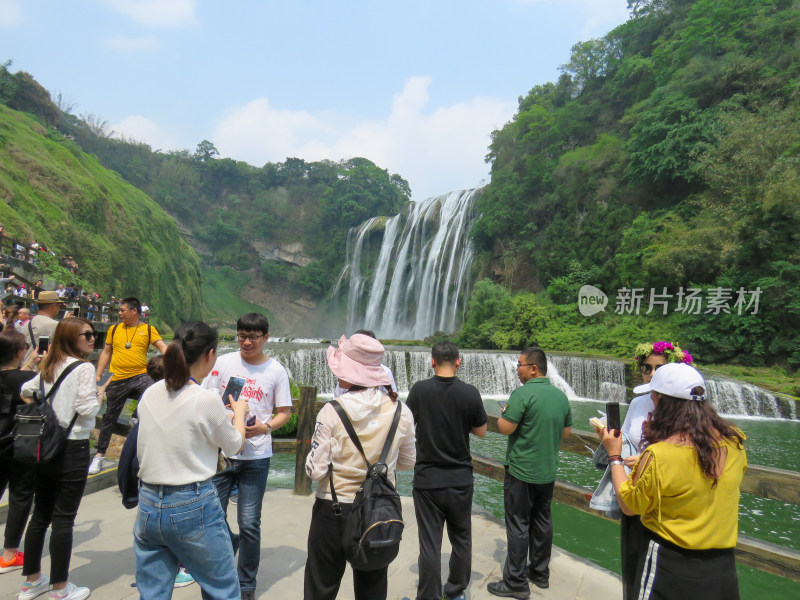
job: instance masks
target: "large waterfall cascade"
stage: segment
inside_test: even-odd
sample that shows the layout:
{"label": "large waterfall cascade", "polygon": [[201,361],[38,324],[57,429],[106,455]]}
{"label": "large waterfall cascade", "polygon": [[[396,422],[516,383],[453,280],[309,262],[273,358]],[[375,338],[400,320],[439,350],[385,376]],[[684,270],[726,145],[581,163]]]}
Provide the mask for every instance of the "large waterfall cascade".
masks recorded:
{"label": "large waterfall cascade", "polygon": [[[474,206],[479,190],[466,190],[429,198],[421,202],[413,202],[400,214],[390,218],[374,217],[348,233],[346,264],[341,273],[333,293],[334,297],[347,293],[347,331],[363,328],[374,330],[381,338],[420,339],[437,331],[452,332],[458,328],[469,291],[473,252],[468,234],[475,219]],[[368,264],[365,242],[382,226],[383,234],[379,253],[374,264]]]}
{"label": "large waterfall cascade", "polygon": [[[548,378],[571,399],[626,402],[625,364],[621,361],[551,354],[548,359]],[[706,378],[710,400],[720,413],[728,415],[797,419],[795,402],[781,402],[777,396],[751,385],[711,376]],[[497,352],[475,352],[463,351],[462,365],[458,372],[459,378],[477,387],[485,398],[506,398],[519,384],[516,371],[517,354]],[[310,346],[282,352],[273,352],[291,373],[292,378],[300,384],[316,386],[320,395],[331,394],[337,381],[328,368],[325,347]],[[404,396],[414,382],[431,377],[433,373],[430,363],[430,351],[387,349],[383,362],[392,369],[400,394]]]}

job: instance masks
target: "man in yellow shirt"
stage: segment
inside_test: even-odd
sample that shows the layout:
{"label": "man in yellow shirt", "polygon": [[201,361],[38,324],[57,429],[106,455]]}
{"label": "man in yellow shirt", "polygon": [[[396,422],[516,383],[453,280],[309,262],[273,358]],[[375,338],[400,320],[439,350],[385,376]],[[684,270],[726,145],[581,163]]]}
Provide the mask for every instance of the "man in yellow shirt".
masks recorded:
{"label": "man in yellow shirt", "polygon": [[155,382],[146,374],[147,354],[150,345],[155,346],[162,354],[167,347],[156,329],[141,321],[141,304],[137,298],[131,297],[122,300],[119,311],[121,323],[111,328],[108,332],[104,349],[98,360],[96,373],[98,383],[110,362],[111,379],[106,390],[107,407],[100,426],[95,456],[89,468],[89,475],[99,473],[103,468],[103,460],[109,444],[114,425],[117,421],[128,398],[139,399],[144,391]]}

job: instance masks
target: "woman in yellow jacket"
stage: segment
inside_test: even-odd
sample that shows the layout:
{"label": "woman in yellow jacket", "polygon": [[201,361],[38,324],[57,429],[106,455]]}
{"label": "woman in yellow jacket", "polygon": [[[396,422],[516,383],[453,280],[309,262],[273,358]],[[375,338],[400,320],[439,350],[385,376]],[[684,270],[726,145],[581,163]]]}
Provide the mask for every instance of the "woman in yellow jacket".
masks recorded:
{"label": "woman in yellow jacket", "polygon": [[719,600],[737,600],[739,595],[734,553],[738,531],[738,508],[741,482],[747,462],[743,444],[745,435],[721,418],[707,401],[705,381],[699,372],[688,364],[670,363],[658,369],[649,384],[637,387],[635,393],[650,392],[656,408],[643,428],[646,447],[631,474],[627,477],[620,457],[621,439],[619,432],[602,430],[603,443],[608,451],[613,481],[620,507],[626,515],[639,514],[650,541],[642,550],[637,569],[636,597],[642,599]]}

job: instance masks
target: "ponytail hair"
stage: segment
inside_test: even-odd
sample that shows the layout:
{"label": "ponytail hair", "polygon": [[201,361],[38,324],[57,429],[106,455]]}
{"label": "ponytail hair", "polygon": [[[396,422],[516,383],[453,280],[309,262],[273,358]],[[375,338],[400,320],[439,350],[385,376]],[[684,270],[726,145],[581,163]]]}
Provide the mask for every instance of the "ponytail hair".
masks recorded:
{"label": "ponytail hair", "polygon": [[217,330],[202,322],[187,322],[179,327],[175,334],[173,342],[168,346],[163,358],[164,376],[166,386],[169,391],[177,391],[187,384],[190,378],[190,367],[200,358],[209,351],[217,348]]}

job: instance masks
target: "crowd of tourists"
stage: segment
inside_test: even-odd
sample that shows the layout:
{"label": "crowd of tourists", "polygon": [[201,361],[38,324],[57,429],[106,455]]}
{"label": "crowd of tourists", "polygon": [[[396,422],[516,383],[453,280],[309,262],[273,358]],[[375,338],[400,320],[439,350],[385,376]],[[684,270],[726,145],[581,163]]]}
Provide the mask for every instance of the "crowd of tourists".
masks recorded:
{"label": "crowd of tourists", "polygon": [[[134,296],[121,300],[118,325],[109,328],[97,365],[87,362],[96,335],[92,321],[71,315],[57,321],[61,297],[40,292],[37,315],[30,322],[30,339],[12,327],[0,332],[0,383],[2,387],[1,486],[9,488],[9,509],[0,574],[21,568],[24,582],[17,598],[27,600],[46,594],[53,600],[85,600],[92,591],[68,580],[73,526],[89,474],[102,472],[112,430],[128,397],[138,399],[137,424],[127,438],[118,467],[124,506],[138,508],[133,534],[137,591],[143,600],[170,598],[174,587],[197,582],[205,599],[255,599],[261,551],[261,518],[272,453],[272,432],[288,422],[292,404],[288,371],[265,351],[270,325],[261,313],[243,314],[236,323],[239,351],[217,355],[218,331],[203,322],[181,324],[168,346],[155,328],[143,321],[141,304]],[[318,486],[309,522],[303,592],[305,600],[336,599],[348,562],[351,566],[356,600],[386,599],[388,591],[388,566],[398,553],[402,524],[395,472],[413,468],[413,504],[418,527],[418,600],[465,598],[471,577],[473,472],[469,436],[484,437],[488,420],[479,390],[457,378],[462,358],[452,341],[437,342],[431,349],[432,378],[413,383],[405,403],[399,401],[393,373],[383,364],[384,348],[371,331],[360,330],[327,349],[327,364],[338,384],[318,414],[305,469]],[[739,487],[746,465],[743,433],[720,418],[706,399],[706,385],[688,353],[673,344],[662,342],[637,347],[637,364],[644,380],[621,425],[597,424],[607,470],[595,496],[609,499],[608,509],[622,512],[623,598],[739,598],[732,548],[736,545]],[[499,597],[530,598],[530,583],[543,590],[549,587],[553,526],[550,512],[561,440],[570,434],[573,423],[568,397],[549,380],[546,352],[533,346],[521,352],[515,370],[522,385],[512,392],[497,421],[498,432],[508,437],[504,489],[507,553],[500,580],[488,584],[488,592]],[[13,434],[34,407],[44,410],[49,403],[64,436],[49,460],[30,459],[30,443]],[[446,579],[442,583],[441,548],[445,527],[452,547]],[[88,441],[104,398],[107,405],[92,457]],[[42,573],[41,556],[49,527],[50,572]],[[228,525],[227,511],[235,489],[237,533]],[[47,351],[40,353],[37,336],[51,339]],[[151,346],[162,355],[147,361]],[[31,505],[33,512],[20,550]]]}

